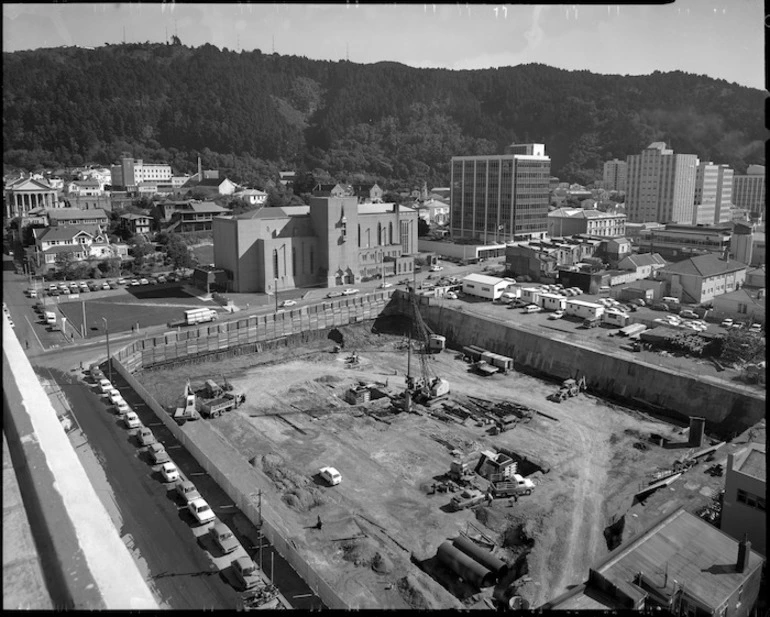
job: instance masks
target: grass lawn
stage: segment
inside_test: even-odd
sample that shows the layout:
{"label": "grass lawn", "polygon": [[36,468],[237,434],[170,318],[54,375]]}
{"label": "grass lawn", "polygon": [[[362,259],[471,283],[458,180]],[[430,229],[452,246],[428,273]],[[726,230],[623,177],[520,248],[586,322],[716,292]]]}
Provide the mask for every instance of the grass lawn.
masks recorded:
{"label": "grass lawn", "polygon": [[[137,322],[141,328],[163,324],[181,319],[186,309],[203,306],[218,307],[214,303],[201,301],[185,293],[179,288],[168,288],[164,289],[149,287],[138,291],[132,291],[127,294],[120,294],[114,297],[86,300],[85,305],[87,335],[104,335],[104,323],[101,319],[106,317],[110,332],[129,331]],[[58,307],[67,318],[67,322],[80,331],[83,321],[83,310],[81,301],[61,302]]]}
{"label": "grass lawn", "polygon": [[214,262],[214,249],[213,244],[209,244],[205,245],[197,246],[191,249],[194,255],[197,260],[199,265],[207,265]]}

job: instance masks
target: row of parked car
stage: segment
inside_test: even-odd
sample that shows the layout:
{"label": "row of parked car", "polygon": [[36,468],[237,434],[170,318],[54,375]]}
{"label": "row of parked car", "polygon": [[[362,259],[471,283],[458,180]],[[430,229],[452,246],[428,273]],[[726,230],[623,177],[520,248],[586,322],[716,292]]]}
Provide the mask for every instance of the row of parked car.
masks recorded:
{"label": "row of parked car", "polygon": [[[182,500],[197,523],[201,525],[213,523],[209,529],[209,535],[221,554],[228,555],[240,548],[241,544],[228,527],[218,519],[209,505],[201,496],[194,484],[183,476],[168,454],[163,445],[157,441],[151,430],[143,425],[140,419],[97,365],[92,365],[89,370],[92,381],[97,385],[102,394],[106,395],[112,407],[121,418],[126,428],[137,429],[136,435],[139,445],[146,448],[153,465],[159,465],[159,472],[165,484],[174,483],[174,492]],[[244,556],[233,560],[232,565],[234,574],[240,587],[245,590],[253,589],[262,582],[258,569],[251,558]]]}
{"label": "row of parked car", "polygon": [[[54,283],[50,283],[45,291],[48,296],[56,296],[105,290],[112,290],[117,289],[123,286],[136,286],[169,283],[170,282],[178,282],[187,277],[172,273],[165,275],[154,275],[147,278],[123,278],[104,280],[77,281]],[[32,298],[37,298],[43,291],[33,288],[26,289],[26,295]]]}

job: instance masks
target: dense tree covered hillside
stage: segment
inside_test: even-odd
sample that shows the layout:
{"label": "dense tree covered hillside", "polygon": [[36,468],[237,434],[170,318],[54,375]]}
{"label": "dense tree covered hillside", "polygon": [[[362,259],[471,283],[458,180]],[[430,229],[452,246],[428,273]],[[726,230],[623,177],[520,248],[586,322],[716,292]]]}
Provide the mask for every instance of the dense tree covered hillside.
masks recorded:
{"label": "dense tree covered hillside", "polygon": [[179,171],[194,171],[198,155],[206,168],[220,168],[237,181],[262,184],[280,168],[314,171],[321,168],[339,180],[448,184],[451,155],[501,153],[506,144],[516,141],[544,142],[553,161],[552,172],[565,180],[591,181],[606,158],[623,158],[655,141],[667,141],[677,152],[698,154],[703,159],[732,165],[740,174],[751,163],[764,163],[763,92],[714,79],[678,72],[629,77],[596,75],[586,71],[572,72],[536,65],[469,71],[417,69],[390,62],[367,65],[247,52],[237,53],[207,45],[197,48],[149,43],[110,45],[92,50],[70,47],[3,54],[3,137],[5,165],[25,168],[114,162],[124,153],[150,161],[168,161]]}

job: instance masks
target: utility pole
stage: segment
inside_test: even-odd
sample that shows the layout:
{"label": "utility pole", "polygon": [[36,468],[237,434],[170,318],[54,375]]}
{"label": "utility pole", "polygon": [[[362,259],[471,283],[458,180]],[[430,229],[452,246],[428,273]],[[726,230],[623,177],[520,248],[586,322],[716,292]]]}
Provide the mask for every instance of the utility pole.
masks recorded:
{"label": "utility pole", "polygon": [[109,381],[112,382],[112,369],[110,352],[109,343],[109,335],[108,324],[106,318],[102,317],[102,321],[104,322],[106,336],[107,358],[109,378]]}
{"label": "utility pole", "polygon": [[85,301],[81,302],[82,308],[82,336],[85,340],[86,336],[86,318],[85,305]]}
{"label": "utility pole", "polygon": [[261,529],[262,529],[262,492],[260,487],[258,494],[259,529],[259,553],[260,571],[262,571],[263,565],[263,537]]}
{"label": "utility pole", "polygon": [[275,303],[275,311],[277,314],[278,310],[278,278],[274,278],[275,288],[274,287]]}

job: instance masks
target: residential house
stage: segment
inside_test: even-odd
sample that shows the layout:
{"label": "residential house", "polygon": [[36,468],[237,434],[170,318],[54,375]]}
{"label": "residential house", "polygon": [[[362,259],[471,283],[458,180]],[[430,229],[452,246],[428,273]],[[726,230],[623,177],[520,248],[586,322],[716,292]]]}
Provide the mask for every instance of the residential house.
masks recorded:
{"label": "residential house", "polygon": [[248,189],[244,188],[233,193],[232,197],[244,200],[251,205],[260,206],[264,206],[268,195],[266,192],[256,189]]}
{"label": "residential house", "polygon": [[279,171],[279,182],[284,186],[288,186],[293,185],[296,179],[296,171],[283,170],[285,171]]}
{"label": "residential house", "polygon": [[359,203],[382,203],[383,190],[375,183],[373,184],[359,185],[354,188],[354,195],[359,198]]}
{"label": "residential house", "polygon": [[410,276],[414,268],[413,254],[417,252],[417,213],[413,209],[393,204],[359,204],[356,197],[333,198],[312,197],[309,206],[271,207],[235,216],[220,216],[213,220],[215,266],[226,271],[230,290],[237,292],[271,292],[302,287],[353,284],[380,274]]}
{"label": "residential house", "polygon": [[331,184],[322,184],[318,183],[312,192],[312,195],[318,197],[333,197],[337,198],[353,196],[355,191],[351,185],[339,183],[333,185]]}
{"label": "residential house", "polygon": [[598,251],[602,243],[601,239],[577,238],[553,238],[549,240],[538,240],[505,245],[505,262],[507,270],[515,276],[529,276],[532,280],[541,281],[548,279],[556,280],[559,268],[576,266],[586,259],[594,256]]}
{"label": "residential house", "polygon": [[643,253],[630,255],[619,261],[617,267],[620,270],[634,271],[637,274],[636,279],[652,278],[656,271],[666,266],[666,262],[658,253]]}
{"label": "residential house", "polygon": [[74,181],[67,184],[66,191],[69,195],[77,196],[90,197],[101,195],[103,194],[103,186],[96,178],[89,178],[87,179]]}
{"label": "residential house", "polygon": [[139,234],[149,234],[151,226],[152,219],[148,214],[130,213],[120,215],[120,227],[129,231],[132,235]]}
{"label": "residential house", "polygon": [[669,290],[667,295],[678,298],[682,303],[706,303],[721,295],[732,292],[744,284],[746,276],[747,265],[709,253],[665,266],[657,271],[656,278],[667,282]]}
{"label": "residential house", "polygon": [[721,514],[720,529],[738,541],[747,535],[753,550],[766,557],[766,445],[757,443],[750,443],[742,452],[728,455],[725,477],[725,489]]}
{"label": "residential house", "polygon": [[113,256],[114,254],[104,229],[98,225],[68,225],[33,230],[36,242],[36,256],[38,264],[54,268],[63,254],[70,254],[75,261],[82,261],[90,258],[105,259]]}
{"label": "residential house", "polygon": [[52,227],[78,225],[76,226],[89,225],[98,225],[106,227],[109,223],[109,218],[103,209],[90,209],[86,210],[75,208],[56,208],[47,210],[48,224]]}
{"label": "residential house", "polygon": [[5,219],[9,221],[18,216],[24,215],[33,209],[41,207],[50,208],[55,208],[59,200],[57,190],[52,187],[45,181],[27,177],[23,177],[10,182],[5,185]]}
{"label": "residential house", "polygon": [[632,253],[632,244],[630,240],[625,237],[618,237],[614,238],[608,239],[603,242],[602,250],[607,259],[608,262],[621,269],[619,262]]}
{"label": "residential house", "polygon": [[187,205],[174,210],[167,231],[184,232],[209,231],[213,228],[212,223],[214,218],[222,215],[229,214],[230,210],[222,207],[213,202],[207,201],[196,201],[192,200],[188,202],[182,202]]}
{"label": "residential house", "polygon": [[714,316],[723,319],[728,317],[740,321],[751,321],[765,324],[766,298],[766,292],[765,288],[753,289],[746,287],[715,297],[712,302]]}
{"label": "residential house", "polygon": [[449,204],[443,200],[435,199],[430,199],[421,203],[418,208],[419,216],[429,224],[444,226],[449,223]]}
{"label": "residential house", "polygon": [[587,580],[541,606],[539,610],[641,611],[645,613],[656,612],[684,616],[747,617],[751,614],[759,595],[764,559],[748,542],[737,540],[698,517],[681,508],[662,516],[648,528],[613,551],[597,565],[589,569]]}

